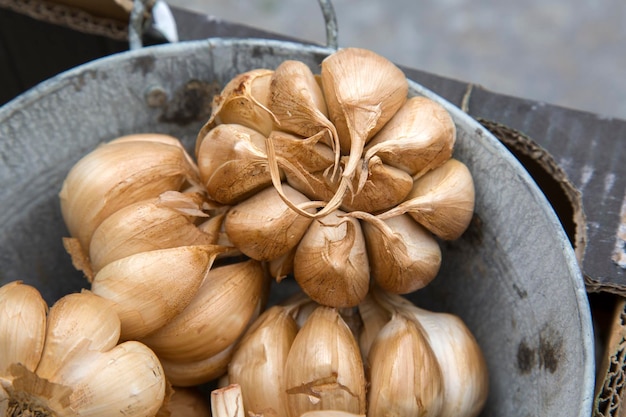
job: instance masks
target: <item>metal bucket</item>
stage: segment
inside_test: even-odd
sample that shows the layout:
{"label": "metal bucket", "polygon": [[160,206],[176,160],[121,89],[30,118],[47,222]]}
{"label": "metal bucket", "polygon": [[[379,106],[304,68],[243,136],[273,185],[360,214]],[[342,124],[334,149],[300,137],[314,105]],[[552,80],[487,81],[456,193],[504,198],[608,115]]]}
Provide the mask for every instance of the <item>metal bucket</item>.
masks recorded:
{"label": "metal bucket", "polygon": [[[432,284],[410,297],[426,308],[459,314],[469,326],[486,354],[492,387],[483,416],[589,416],[593,399],[594,363],[591,317],[583,281],[573,251],[552,208],[524,169],[494,137],[470,117],[423,87],[410,82],[410,94],[427,96],[446,106],[457,124],[458,138],[454,156],[469,165],[476,184],[476,214],[468,231],[459,240],[443,244],[443,268]],[[260,67],[274,68],[285,59],[300,59],[317,72],[322,59],[334,50],[295,43],[251,39],[231,40],[222,38],[144,48],[101,59],[66,72],[36,87],[0,109],[0,284],[19,279],[37,286],[49,303],[68,293],[89,285],[74,268],[60,241],[67,233],[60,214],[58,195],[64,176],[75,162],[99,144],[124,134],[158,131],[179,137],[191,151],[197,132],[205,119],[211,94],[237,73]],[[292,289],[282,282],[275,287],[275,295]]]}

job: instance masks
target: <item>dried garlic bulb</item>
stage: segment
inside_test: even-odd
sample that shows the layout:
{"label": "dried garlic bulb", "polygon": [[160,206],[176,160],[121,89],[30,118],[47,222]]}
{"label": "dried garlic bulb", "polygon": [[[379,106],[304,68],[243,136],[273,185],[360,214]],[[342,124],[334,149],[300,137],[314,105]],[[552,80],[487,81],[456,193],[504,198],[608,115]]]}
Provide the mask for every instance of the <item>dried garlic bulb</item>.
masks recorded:
{"label": "dried garlic bulb", "polygon": [[[218,108],[198,135],[196,155],[209,198],[232,206],[225,230],[232,244],[248,257],[269,263],[270,274],[279,281],[291,274],[307,294],[320,303],[332,307],[353,307],[362,302],[372,281],[395,293],[408,293],[422,288],[437,276],[442,259],[438,243],[430,233],[441,239],[457,239],[468,226],[474,210],[474,189],[469,169],[452,158],[457,132],[453,119],[444,106],[426,97],[408,97],[408,81],[400,69],[384,57],[366,49],[345,48],[331,54],[322,61],[318,75],[302,61],[286,60],[272,70],[261,69],[236,76],[223,90],[216,103],[233,95],[237,85],[241,86],[243,112]],[[252,99],[249,81],[258,74],[263,79]],[[273,123],[260,127],[256,121],[258,113]],[[231,112],[238,115],[227,121],[223,117]],[[250,121],[240,120],[249,112]],[[367,251],[362,250],[364,233]]]}
{"label": "dried garlic bulb", "polygon": [[[47,307],[38,291],[20,282],[13,282],[0,287],[0,346],[6,349],[7,354],[0,355],[0,405],[7,416],[29,415],[48,416],[109,416],[119,414],[127,416],[155,416],[164,401],[166,383],[162,368],[154,353],[143,344],[133,341],[118,344],[120,321],[110,302],[89,292],[66,295],[54,304],[46,317]],[[25,338],[19,333],[31,334]]]}
{"label": "dried garlic bulb", "polygon": [[447,313],[436,313],[417,307],[403,297],[378,290],[373,293],[376,301],[386,309],[395,311],[418,324],[426,337],[442,371],[444,392],[442,408],[437,416],[442,417],[476,417],[482,411],[487,398],[489,387],[488,371],[481,349],[472,333],[458,316]]}
{"label": "dried garlic bulb", "polygon": [[88,252],[92,235],[94,231],[104,219],[119,209],[132,203],[155,197],[166,191],[179,190],[186,184],[198,184],[199,180],[196,166],[177,139],[170,136],[155,134],[138,134],[118,138],[102,145],[86,155],[73,166],[66,177],[59,195],[63,218],[71,236],[77,238],[84,251]]}

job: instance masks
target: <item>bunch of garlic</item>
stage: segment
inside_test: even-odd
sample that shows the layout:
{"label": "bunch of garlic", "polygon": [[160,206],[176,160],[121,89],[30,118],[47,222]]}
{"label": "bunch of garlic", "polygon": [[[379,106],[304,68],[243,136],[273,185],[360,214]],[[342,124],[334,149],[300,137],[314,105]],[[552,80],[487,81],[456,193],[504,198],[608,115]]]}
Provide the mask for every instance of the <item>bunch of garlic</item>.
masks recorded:
{"label": "bunch of garlic", "polygon": [[319,77],[302,62],[291,60],[281,63],[275,70],[257,69],[240,74],[231,80],[214,100],[212,115],[198,134],[195,151],[201,180],[213,200],[231,208],[225,213],[224,226],[228,239],[243,253],[253,259],[269,262],[271,272],[278,280],[291,272],[303,291],[317,302],[333,307],[355,306],[365,299],[372,278],[382,288],[398,294],[413,292],[427,285],[439,272],[442,252],[436,239],[457,239],[468,226],[474,210],[474,184],[468,168],[452,156],[457,130],[448,112],[438,103],[423,97],[408,97],[408,83],[402,71],[386,59],[368,50],[348,48],[337,51],[323,60]]}
{"label": "bunch of garlic", "polygon": [[169,381],[176,386],[188,386],[212,380],[225,371],[234,344],[250,321],[258,315],[266,298],[268,280],[260,262],[249,260],[220,265],[215,264],[216,258],[227,256],[233,248],[224,244],[221,231],[224,208],[208,199],[199,179],[197,166],[177,138],[160,134],[136,134],[118,138],[96,148],[77,162],[67,175],[60,193],[62,214],[71,236],[64,242],[77,268],[84,271],[90,282],[92,292],[111,301],[121,321],[121,340],[139,340],[148,346],[158,355]]}
{"label": "bunch of garlic", "polygon": [[320,305],[306,298],[269,307],[248,330],[236,347],[225,382],[240,386],[243,407],[248,415],[262,415],[266,417],[298,417],[308,412],[332,410],[372,417],[385,416],[476,417],[483,408],[488,393],[488,376],[485,362],[477,342],[459,317],[448,314],[431,312],[417,307],[403,297],[374,288],[360,305],[356,317],[353,309],[341,309]]}
{"label": "bunch of garlic", "polygon": [[89,292],[69,294],[57,301],[49,310],[37,289],[17,281],[0,286],[0,416],[14,417],[21,416],[107,416],[118,415],[144,417],[155,416],[161,407],[165,396],[166,383],[162,367],[154,353],[146,346],[136,341],[118,342],[120,334],[120,322],[111,302]]}

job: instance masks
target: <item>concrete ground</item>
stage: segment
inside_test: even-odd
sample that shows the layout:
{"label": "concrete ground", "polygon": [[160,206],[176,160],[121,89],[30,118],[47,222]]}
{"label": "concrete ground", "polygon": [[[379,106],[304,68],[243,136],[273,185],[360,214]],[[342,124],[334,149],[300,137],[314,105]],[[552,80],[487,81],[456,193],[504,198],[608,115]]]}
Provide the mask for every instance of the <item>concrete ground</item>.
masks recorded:
{"label": "concrete ground", "polygon": [[[608,117],[626,118],[626,2],[621,0],[380,0],[333,0],[338,23],[340,47],[355,46],[371,49],[399,64],[464,81],[473,82],[493,91],[591,112]],[[170,5],[197,11],[225,20],[244,24],[320,43],[325,43],[324,22],[317,0],[166,0]]]}

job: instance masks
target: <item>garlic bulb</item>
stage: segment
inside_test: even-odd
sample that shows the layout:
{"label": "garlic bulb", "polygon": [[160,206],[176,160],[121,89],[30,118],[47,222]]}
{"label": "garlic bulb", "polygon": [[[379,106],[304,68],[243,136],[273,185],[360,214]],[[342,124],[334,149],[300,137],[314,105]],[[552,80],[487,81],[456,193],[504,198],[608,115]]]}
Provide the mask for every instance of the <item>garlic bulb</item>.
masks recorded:
{"label": "garlic bulb", "polygon": [[[0,354],[0,405],[5,409],[3,415],[82,416],[108,416],[118,414],[129,416],[154,416],[162,405],[165,395],[165,380],[162,367],[153,352],[141,343],[133,341],[117,344],[120,331],[120,321],[112,307],[112,303],[89,292],[65,295],[52,306],[47,317],[41,315],[47,309],[37,290],[18,282],[12,282],[0,288],[0,338],[9,355]],[[26,338],[19,335],[18,328],[31,336]]]}
{"label": "garlic bulb", "polygon": [[[249,121],[238,119],[223,120],[224,109],[217,109],[198,136],[196,155],[209,198],[232,206],[225,228],[231,243],[247,256],[268,263],[272,275],[278,280],[292,274],[304,291],[318,302],[333,307],[354,307],[364,299],[371,280],[389,291],[407,293],[421,289],[437,276],[442,259],[438,243],[430,233],[441,239],[457,239],[468,226],[474,209],[474,188],[468,168],[452,158],[456,137],[454,120],[443,106],[426,97],[408,97],[408,82],[400,69],[382,56],[361,48],[345,48],[329,55],[321,63],[319,75],[303,62],[287,59],[272,71],[259,69],[269,90],[261,89],[253,101],[248,94],[241,102],[244,109],[254,108]],[[250,87],[241,80],[252,79],[251,71],[236,77],[225,87],[217,101],[234,94],[236,84],[248,92]],[[257,112],[274,121],[262,128],[255,121]],[[358,255],[363,248],[360,237],[364,234],[367,242],[367,256]],[[236,115],[245,119],[246,110]],[[412,232],[401,230],[406,225]]]}
{"label": "garlic bulb", "polygon": [[388,308],[401,313],[419,325],[425,335],[442,371],[444,391],[442,408],[438,415],[440,417],[476,417],[483,408],[487,398],[489,385],[487,366],[480,347],[473,335],[462,320],[457,316],[447,313],[436,313],[417,307],[402,297],[382,291],[377,290],[373,292],[375,300]]}
{"label": "garlic bulb", "polygon": [[60,194],[61,209],[64,221],[71,235],[77,238],[84,251],[88,251],[93,232],[104,219],[119,209],[132,203],[159,196],[163,191],[180,190],[185,183],[199,184],[197,168],[178,140],[170,136],[154,134],[138,134],[118,138],[100,146],[85,156],[75,164],[65,178]]}

